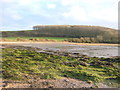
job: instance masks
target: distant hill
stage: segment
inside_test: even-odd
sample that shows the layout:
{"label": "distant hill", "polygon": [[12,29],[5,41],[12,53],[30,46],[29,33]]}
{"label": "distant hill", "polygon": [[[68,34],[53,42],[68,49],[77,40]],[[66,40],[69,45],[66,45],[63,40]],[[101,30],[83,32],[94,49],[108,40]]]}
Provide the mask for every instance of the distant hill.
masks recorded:
{"label": "distant hill", "polygon": [[92,38],[92,37],[96,38],[99,37],[104,39],[105,40],[114,40],[114,41],[118,40],[118,30],[105,27],[95,26],[90,26],[74,25],[37,25],[39,26],[34,26],[33,29],[35,30],[17,31],[3,31],[2,34],[3,37],[64,37],[75,38],[88,37]]}

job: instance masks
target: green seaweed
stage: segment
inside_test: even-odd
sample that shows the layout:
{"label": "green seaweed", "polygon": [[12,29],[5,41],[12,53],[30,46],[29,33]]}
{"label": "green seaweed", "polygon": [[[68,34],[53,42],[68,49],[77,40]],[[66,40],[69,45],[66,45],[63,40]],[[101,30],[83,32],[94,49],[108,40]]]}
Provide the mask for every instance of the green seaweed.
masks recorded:
{"label": "green seaweed", "polygon": [[[85,81],[102,82],[107,82],[111,80],[112,78],[118,85],[120,82],[118,82],[118,81],[120,77],[119,76],[120,71],[119,70],[118,62],[120,62],[120,59],[118,58],[99,58],[91,57],[87,58],[83,57],[79,58],[75,58],[64,56],[51,55],[43,53],[39,53],[34,51],[26,50],[14,49],[8,48],[4,48],[6,49],[2,49],[2,67],[3,77],[4,79],[15,80],[25,80],[27,79],[26,75],[29,76],[29,75],[36,76],[42,79],[55,79],[63,77],[68,77],[76,79]],[[115,61],[116,59],[117,61],[117,62]]]}

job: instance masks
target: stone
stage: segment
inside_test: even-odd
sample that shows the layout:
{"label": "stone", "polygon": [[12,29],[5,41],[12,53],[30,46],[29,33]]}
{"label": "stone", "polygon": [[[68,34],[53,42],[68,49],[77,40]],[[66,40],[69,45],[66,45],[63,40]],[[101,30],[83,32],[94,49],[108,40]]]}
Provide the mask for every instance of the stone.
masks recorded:
{"label": "stone", "polygon": [[69,80],[67,79],[63,80],[66,82],[69,82]]}

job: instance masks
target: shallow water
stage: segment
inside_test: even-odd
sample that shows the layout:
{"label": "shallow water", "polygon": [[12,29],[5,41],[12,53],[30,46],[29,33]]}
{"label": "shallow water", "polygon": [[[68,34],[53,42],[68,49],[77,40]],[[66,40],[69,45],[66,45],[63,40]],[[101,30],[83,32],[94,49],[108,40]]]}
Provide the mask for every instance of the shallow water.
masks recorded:
{"label": "shallow water", "polygon": [[89,45],[74,45],[66,43],[52,42],[54,43],[26,43],[18,44],[24,46],[28,46],[40,48],[44,50],[48,50],[55,51],[65,52],[78,53],[90,56],[91,57],[108,57],[115,56],[119,56],[118,53],[118,46],[100,46],[96,45],[98,46],[91,45],[93,46]]}

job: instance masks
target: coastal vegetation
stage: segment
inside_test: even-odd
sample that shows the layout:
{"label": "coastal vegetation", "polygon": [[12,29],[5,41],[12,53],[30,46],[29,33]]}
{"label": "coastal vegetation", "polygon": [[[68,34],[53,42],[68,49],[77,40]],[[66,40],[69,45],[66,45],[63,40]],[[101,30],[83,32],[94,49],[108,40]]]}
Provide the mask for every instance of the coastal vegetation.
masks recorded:
{"label": "coastal vegetation", "polygon": [[79,43],[106,43],[119,44],[119,41],[116,39],[112,40],[114,39],[108,40],[103,39],[103,37],[102,36],[98,36],[97,38],[92,37],[91,39],[91,37],[87,37],[75,38],[71,38],[65,39],[65,41]]}
{"label": "coastal vegetation", "polygon": [[40,53],[33,50],[21,49],[3,48],[2,51],[2,65],[3,79],[12,80],[28,81],[28,78],[33,78],[31,77],[37,78],[35,77],[42,79],[58,79],[62,77],[64,77],[76,79],[93,83],[101,82],[105,82],[109,85],[111,85],[114,87],[118,87],[120,83],[119,81],[120,77],[119,64],[120,60],[118,57],[106,58],[88,57],[83,56],[78,58],[65,56],[53,55],[52,54]]}

